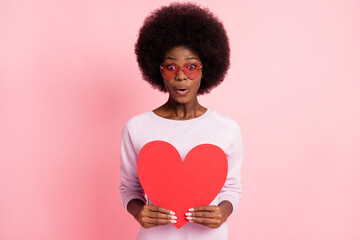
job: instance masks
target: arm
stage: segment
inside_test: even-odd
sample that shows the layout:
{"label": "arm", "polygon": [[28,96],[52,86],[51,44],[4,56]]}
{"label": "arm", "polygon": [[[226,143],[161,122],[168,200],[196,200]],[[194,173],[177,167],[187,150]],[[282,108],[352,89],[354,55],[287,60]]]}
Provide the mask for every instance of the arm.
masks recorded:
{"label": "arm", "polygon": [[137,220],[142,227],[147,228],[163,225],[176,222],[176,218],[173,212],[169,210],[156,206],[146,204],[145,193],[139,181],[137,173],[137,155],[133,143],[133,138],[131,135],[131,128],[127,122],[123,130],[121,141],[121,183],[119,187],[124,208]]}
{"label": "arm", "polygon": [[233,211],[235,211],[238,205],[241,195],[242,188],[241,187],[241,167],[243,159],[243,151],[242,134],[240,129],[237,123],[236,123],[229,128],[229,133],[233,141],[231,145],[228,150],[228,175],[225,183],[222,189],[219,194],[220,202],[227,200],[231,203],[233,207]]}
{"label": "arm", "polygon": [[131,124],[129,121],[125,126],[122,132],[121,143],[121,163],[120,167],[121,177],[121,182],[119,187],[123,206],[126,210],[129,202],[133,199],[137,199],[141,201],[145,204],[146,203],[145,194],[143,189],[139,181],[137,173],[137,154],[135,150],[134,144],[133,142],[134,138],[132,135]]}

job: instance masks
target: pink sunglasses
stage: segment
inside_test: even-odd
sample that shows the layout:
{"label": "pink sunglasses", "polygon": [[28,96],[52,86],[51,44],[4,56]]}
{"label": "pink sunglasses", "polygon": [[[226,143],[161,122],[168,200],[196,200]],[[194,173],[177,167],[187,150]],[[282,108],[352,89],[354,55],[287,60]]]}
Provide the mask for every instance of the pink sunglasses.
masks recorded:
{"label": "pink sunglasses", "polygon": [[191,79],[194,79],[198,77],[201,71],[203,66],[201,63],[192,61],[190,62],[186,62],[183,66],[179,67],[176,63],[172,62],[165,62],[160,65],[160,70],[165,79],[170,80],[175,78],[178,74],[181,69],[187,77]]}

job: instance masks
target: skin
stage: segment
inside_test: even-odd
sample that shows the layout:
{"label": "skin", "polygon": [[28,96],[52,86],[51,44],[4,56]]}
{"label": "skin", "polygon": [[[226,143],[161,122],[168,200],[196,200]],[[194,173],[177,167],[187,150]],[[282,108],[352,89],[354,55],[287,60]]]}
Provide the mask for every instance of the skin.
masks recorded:
{"label": "skin", "polygon": [[[202,72],[196,79],[189,79],[181,69],[175,78],[168,80],[163,77],[165,87],[169,94],[168,102],[152,111],[160,117],[175,120],[186,120],[198,117],[205,113],[207,109],[199,104],[197,97],[197,92],[200,86],[202,76]],[[139,222],[142,227],[148,228],[175,223],[177,218],[175,213],[168,209],[162,208],[158,206],[145,204],[142,200],[134,199],[128,203],[127,208],[128,212],[133,215],[135,219]],[[195,206],[189,210],[186,214],[188,221],[204,225],[210,228],[218,228],[225,222],[232,212],[233,210],[232,204],[228,201],[223,201],[217,206],[213,205],[199,206]],[[194,52],[187,48],[182,46],[178,46],[171,49],[165,54],[164,61],[169,61],[174,62],[181,67],[186,62],[190,60],[196,60],[200,61],[200,59]],[[188,88],[189,92],[184,96],[177,93],[176,88],[181,85]]]}

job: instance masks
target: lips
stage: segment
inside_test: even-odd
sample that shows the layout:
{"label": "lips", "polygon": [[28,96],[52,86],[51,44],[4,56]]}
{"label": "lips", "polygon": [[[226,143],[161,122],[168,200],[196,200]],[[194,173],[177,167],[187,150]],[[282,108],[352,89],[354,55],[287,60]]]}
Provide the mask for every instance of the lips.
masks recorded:
{"label": "lips", "polygon": [[180,87],[176,87],[175,89],[178,94],[182,96],[188,95],[186,94],[188,93],[190,89],[188,87],[182,86],[178,86]]}

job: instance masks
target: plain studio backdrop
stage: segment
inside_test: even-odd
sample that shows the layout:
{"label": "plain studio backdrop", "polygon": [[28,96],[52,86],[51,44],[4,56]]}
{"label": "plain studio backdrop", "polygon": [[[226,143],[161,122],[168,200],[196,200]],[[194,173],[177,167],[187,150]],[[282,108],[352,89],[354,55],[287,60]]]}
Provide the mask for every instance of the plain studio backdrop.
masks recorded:
{"label": "plain studio backdrop", "polygon": [[[139,225],[121,205],[118,187],[120,183],[120,140],[122,127],[130,117],[156,108],[167,100],[167,95],[154,90],[141,78],[134,52],[138,31],[147,15],[156,8],[170,3],[163,0],[145,1],[95,0],[91,1],[1,0],[0,6],[0,239],[5,240],[104,240],[135,239]],[[196,3],[209,8],[222,20],[229,36],[231,48],[231,67],[224,82],[208,95],[199,97],[202,104],[236,120],[242,129],[244,145],[244,159],[242,169],[243,194],[237,211],[228,219],[230,240],[360,240],[360,234],[360,43],[360,1],[309,0],[301,1],[273,0],[203,0]]]}

